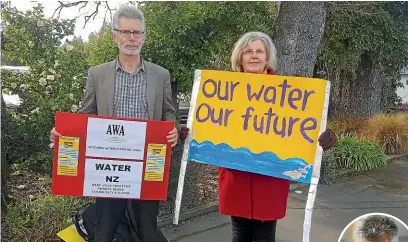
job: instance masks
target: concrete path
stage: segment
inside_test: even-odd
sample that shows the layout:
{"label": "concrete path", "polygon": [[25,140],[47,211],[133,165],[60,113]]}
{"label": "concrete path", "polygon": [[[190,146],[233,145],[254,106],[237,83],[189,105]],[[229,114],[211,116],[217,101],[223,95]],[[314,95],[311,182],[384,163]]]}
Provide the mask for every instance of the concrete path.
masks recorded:
{"label": "concrete path", "polygon": [[[336,242],[344,228],[354,219],[361,215],[374,212],[388,213],[408,223],[408,161],[395,161],[385,168],[342,180],[332,186],[319,185],[313,213],[310,242]],[[191,220],[177,227],[169,228],[163,232],[170,241],[185,242],[231,242],[231,227],[229,217],[221,215],[215,212]],[[305,186],[297,190],[302,192],[297,194],[295,190],[291,191],[286,217],[278,222],[277,237],[277,242],[297,242],[302,241],[304,210],[309,186]],[[402,230],[400,242],[408,241],[408,230]]]}

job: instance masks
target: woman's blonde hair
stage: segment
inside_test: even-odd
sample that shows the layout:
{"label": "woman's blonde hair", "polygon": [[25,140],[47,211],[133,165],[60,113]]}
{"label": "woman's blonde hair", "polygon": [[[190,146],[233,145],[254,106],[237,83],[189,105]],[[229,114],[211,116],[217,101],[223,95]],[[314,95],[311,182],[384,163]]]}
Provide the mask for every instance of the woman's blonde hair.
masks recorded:
{"label": "woman's blonde hair", "polygon": [[243,50],[249,46],[253,41],[260,40],[264,42],[266,48],[267,56],[267,60],[266,69],[271,69],[275,71],[277,63],[277,56],[276,58],[277,53],[276,48],[273,42],[270,37],[266,34],[261,32],[248,32],[241,37],[235,44],[232,52],[231,61],[232,69],[237,72],[243,72],[243,69],[240,63]]}

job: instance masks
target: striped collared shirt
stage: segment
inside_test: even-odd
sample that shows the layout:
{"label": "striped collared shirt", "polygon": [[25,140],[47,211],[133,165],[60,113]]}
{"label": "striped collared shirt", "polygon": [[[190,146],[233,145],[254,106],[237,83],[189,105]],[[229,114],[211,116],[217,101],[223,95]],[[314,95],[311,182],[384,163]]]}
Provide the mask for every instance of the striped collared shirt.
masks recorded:
{"label": "striped collared shirt", "polygon": [[147,96],[147,80],[144,61],[142,60],[140,67],[132,74],[124,71],[117,58],[116,63],[116,71],[114,89],[114,116],[124,118],[148,119]]}

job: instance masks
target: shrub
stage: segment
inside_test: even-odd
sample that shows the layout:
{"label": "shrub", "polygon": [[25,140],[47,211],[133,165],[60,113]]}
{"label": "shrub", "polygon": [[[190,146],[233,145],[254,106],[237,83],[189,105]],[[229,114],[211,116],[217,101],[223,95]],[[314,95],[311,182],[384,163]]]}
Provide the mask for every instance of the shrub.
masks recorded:
{"label": "shrub", "polygon": [[376,144],[370,141],[362,140],[358,139],[355,135],[347,135],[341,137],[337,143],[333,148],[333,151],[338,163],[339,167],[344,168],[349,168],[355,171],[359,172],[366,171],[385,166],[387,162],[386,156],[382,149]]}
{"label": "shrub", "polygon": [[362,130],[365,125],[366,120],[365,118],[349,116],[339,115],[333,117],[328,120],[328,128],[332,129],[337,135],[342,136],[340,135],[356,134],[360,134]]}
{"label": "shrub", "polygon": [[363,137],[366,139],[376,143],[383,149],[386,154],[395,154],[403,151],[408,149],[408,114],[400,113],[394,114],[377,114],[367,121],[365,128],[363,130]]}
{"label": "shrub", "polygon": [[46,162],[41,158],[46,158],[47,153],[50,153],[49,145],[49,133],[54,124],[55,111],[75,111],[83,97],[84,80],[87,67],[85,52],[80,40],[75,40],[65,43],[64,38],[74,34],[75,20],[61,20],[44,18],[43,7],[39,5],[30,10],[22,12],[14,8],[4,8],[1,13],[2,19],[8,27],[4,29],[4,34],[8,41],[2,48],[3,53],[11,60],[17,60],[22,64],[29,67],[29,71],[22,73],[13,73],[5,70],[1,71],[3,93],[16,94],[22,99],[21,105],[14,109],[5,109],[5,113],[8,117],[8,122],[3,122],[2,131],[2,151],[10,163],[30,161]]}
{"label": "shrub", "polygon": [[24,201],[20,201],[9,205],[7,214],[5,218],[5,222],[10,234],[11,241],[57,241],[57,233],[68,226],[69,226],[69,220],[71,217],[71,213],[74,212],[83,205],[91,201],[90,199],[84,199],[73,197],[43,195],[36,200],[32,201],[28,199]]}
{"label": "shrub", "polygon": [[324,152],[321,163],[320,178],[320,183],[323,184],[331,185],[336,181],[337,177],[337,167],[338,167],[335,155],[333,151],[334,150],[329,150],[325,152]]}

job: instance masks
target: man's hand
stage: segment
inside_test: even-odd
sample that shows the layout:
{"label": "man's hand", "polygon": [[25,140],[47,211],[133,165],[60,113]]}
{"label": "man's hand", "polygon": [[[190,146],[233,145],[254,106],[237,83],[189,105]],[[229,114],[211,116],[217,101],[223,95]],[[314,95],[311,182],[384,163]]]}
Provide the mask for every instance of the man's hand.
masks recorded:
{"label": "man's hand", "polygon": [[56,137],[61,137],[61,134],[56,131],[55,127],[51,130],[50,135],[50,140],[53,144],[54,142]]}
{"label": "man's hand", "polygon": [[168,136],[166,137],[168,142],[168,143],[172,143],[172,147],[173,147],[177,144],[178,138],[178,133],[176,128],[172,128],[174,129],[170,131]]}
{"label": "man's hand", "polygon": [[323,148],[323,151],[325,151],[333,147],[334,145],[337,141],[337,137],[334,131],[330,129],[327,129],[321,134],[318,140],[319,141],[319,145]]}

